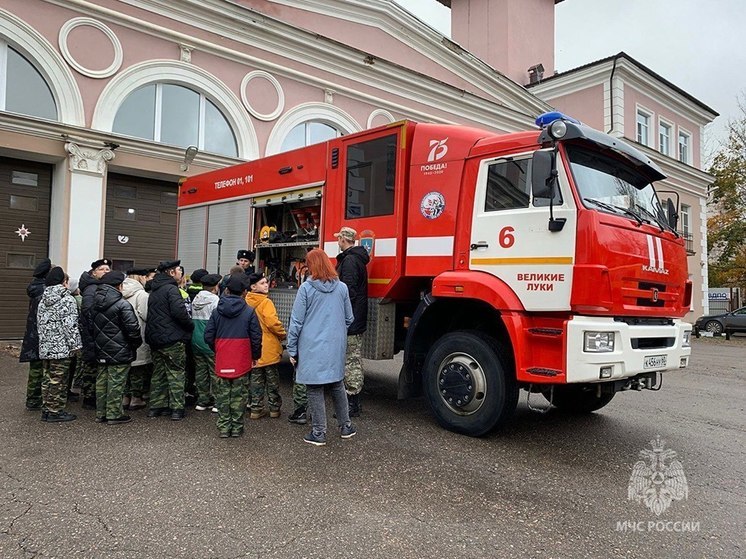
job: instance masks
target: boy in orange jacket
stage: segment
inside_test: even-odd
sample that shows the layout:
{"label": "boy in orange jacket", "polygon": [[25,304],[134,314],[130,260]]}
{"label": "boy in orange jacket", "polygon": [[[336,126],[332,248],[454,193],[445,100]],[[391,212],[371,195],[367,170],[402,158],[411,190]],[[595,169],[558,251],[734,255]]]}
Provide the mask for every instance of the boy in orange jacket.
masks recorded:
{"label": "boy in orange jacket", "polygon": [[266,392],[269,408],[269,414],[271,418],[279,418],[282,401],[279,391],[279,373],[277,365],[281,358],[283,351],[281,343],[286,337],[286,331],[282,323],[278,318],[275,306],[268,296],[269,286],[268,280],[260,273],[252,273],[249,277],[249,285],[250,291],[246,296],[246,303],[256,311],[262,331],[262,354],[256,365],[252,370],[250,376],[250,419],[259,419],[267,413],[264,402]]}

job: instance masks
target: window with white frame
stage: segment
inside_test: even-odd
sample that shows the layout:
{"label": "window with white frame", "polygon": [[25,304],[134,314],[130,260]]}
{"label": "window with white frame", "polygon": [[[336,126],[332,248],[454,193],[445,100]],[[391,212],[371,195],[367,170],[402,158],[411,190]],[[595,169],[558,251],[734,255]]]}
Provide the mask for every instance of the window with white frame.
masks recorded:
{"label": "window with white frame", "polygon": [[670,155],[670,150],[671,134],[672,126],[666,122],[660,121],[659,124],[659,150],[662,154],[666,155]]}
{"label": "window with white frame", "polygon": [[688,238],[690,231],[691,207],[687,205],[681,204],[680,215],[681,232],[685,238]]}
{"label": "window with white frame", "polygon": [[197,146],[200,150],[235,157],[238,153],[235,135],[228,121],[219,108],[202,93],[180,85],[164,83],[156,83],[143,86],[130,93],[119,108],[114,121],[113,132],[181,147]]}
{"label": "window with white frame", "polygon": [[0,38],[0,110],[52,120],[58,120],[58,112],[54,97],[51,89],[42,75],[32,62],[23,53]]}
{"label": "window with white frame", "polygon": [[637,124],[637,142],[644,145],[649,145],[651,115],[644,111],[638,109],[636,122]]}
{"label": "window with white frame", "polygon": [[287,151],[326,141],[343,135],[338,129],[326,123],[317,121],[308,121],[297,125],[292,128],[283,141],[281,151]]}
{"label": "window with white frame", "polygon": [[686,132],[680,130],[678,134],[678,157],[679,161],[689,164],[691,161],[690,149],[691,149],[690,143],[691,136]]}

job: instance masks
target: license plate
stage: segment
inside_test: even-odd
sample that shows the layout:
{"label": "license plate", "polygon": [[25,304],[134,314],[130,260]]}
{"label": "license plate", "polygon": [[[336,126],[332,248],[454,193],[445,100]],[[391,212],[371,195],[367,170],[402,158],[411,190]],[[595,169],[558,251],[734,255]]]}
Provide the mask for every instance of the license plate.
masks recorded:
{"label": "license plate", "polygon": [[643,369],[658,369],[665,368],[667,363],[667,355],[658,355],[656,356],[649,356],[644,358]]}

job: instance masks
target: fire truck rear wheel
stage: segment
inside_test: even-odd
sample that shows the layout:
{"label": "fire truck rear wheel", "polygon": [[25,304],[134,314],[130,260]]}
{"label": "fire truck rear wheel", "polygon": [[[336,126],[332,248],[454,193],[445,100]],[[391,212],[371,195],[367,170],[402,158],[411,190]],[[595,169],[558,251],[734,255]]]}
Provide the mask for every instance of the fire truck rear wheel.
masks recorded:
{"label": "fire truck rear wheel", "polygon": [[474,331],[460,331],[446,334],[434,343],[426,358],[424,370],[425,391],[432,411],[440,425],[451,431],[472,436],[484,435],[508,419],[517,407],[518,389],[515,380],[503,363],[496,340],[480,332]]}
{"label": "fire truck rear wheel", "polygon": [[[615,393],[602,393],[599,397],[596,386],[580,386],[555,386],[552,402],[554,406],[564,411],[581,414],[591,413],[604,407],[613,399]],[[549,400],[550,394],[545,392],[544,396]]]}

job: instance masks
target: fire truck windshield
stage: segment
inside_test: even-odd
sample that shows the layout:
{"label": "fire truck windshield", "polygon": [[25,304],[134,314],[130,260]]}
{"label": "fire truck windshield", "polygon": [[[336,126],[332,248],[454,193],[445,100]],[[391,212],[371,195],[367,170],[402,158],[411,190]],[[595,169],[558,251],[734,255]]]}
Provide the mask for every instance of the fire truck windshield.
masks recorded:
{"label": "fire truck windshield", "polygon": [[567,151],[574,180],[580,197],[586,207],[609,213],[625,215],[633,219],[639,224],[644,222],[653,224],[662,230],[668,226],[665,214],[651,182],[631,166],[596,151],[576,146],[567,146]]}

